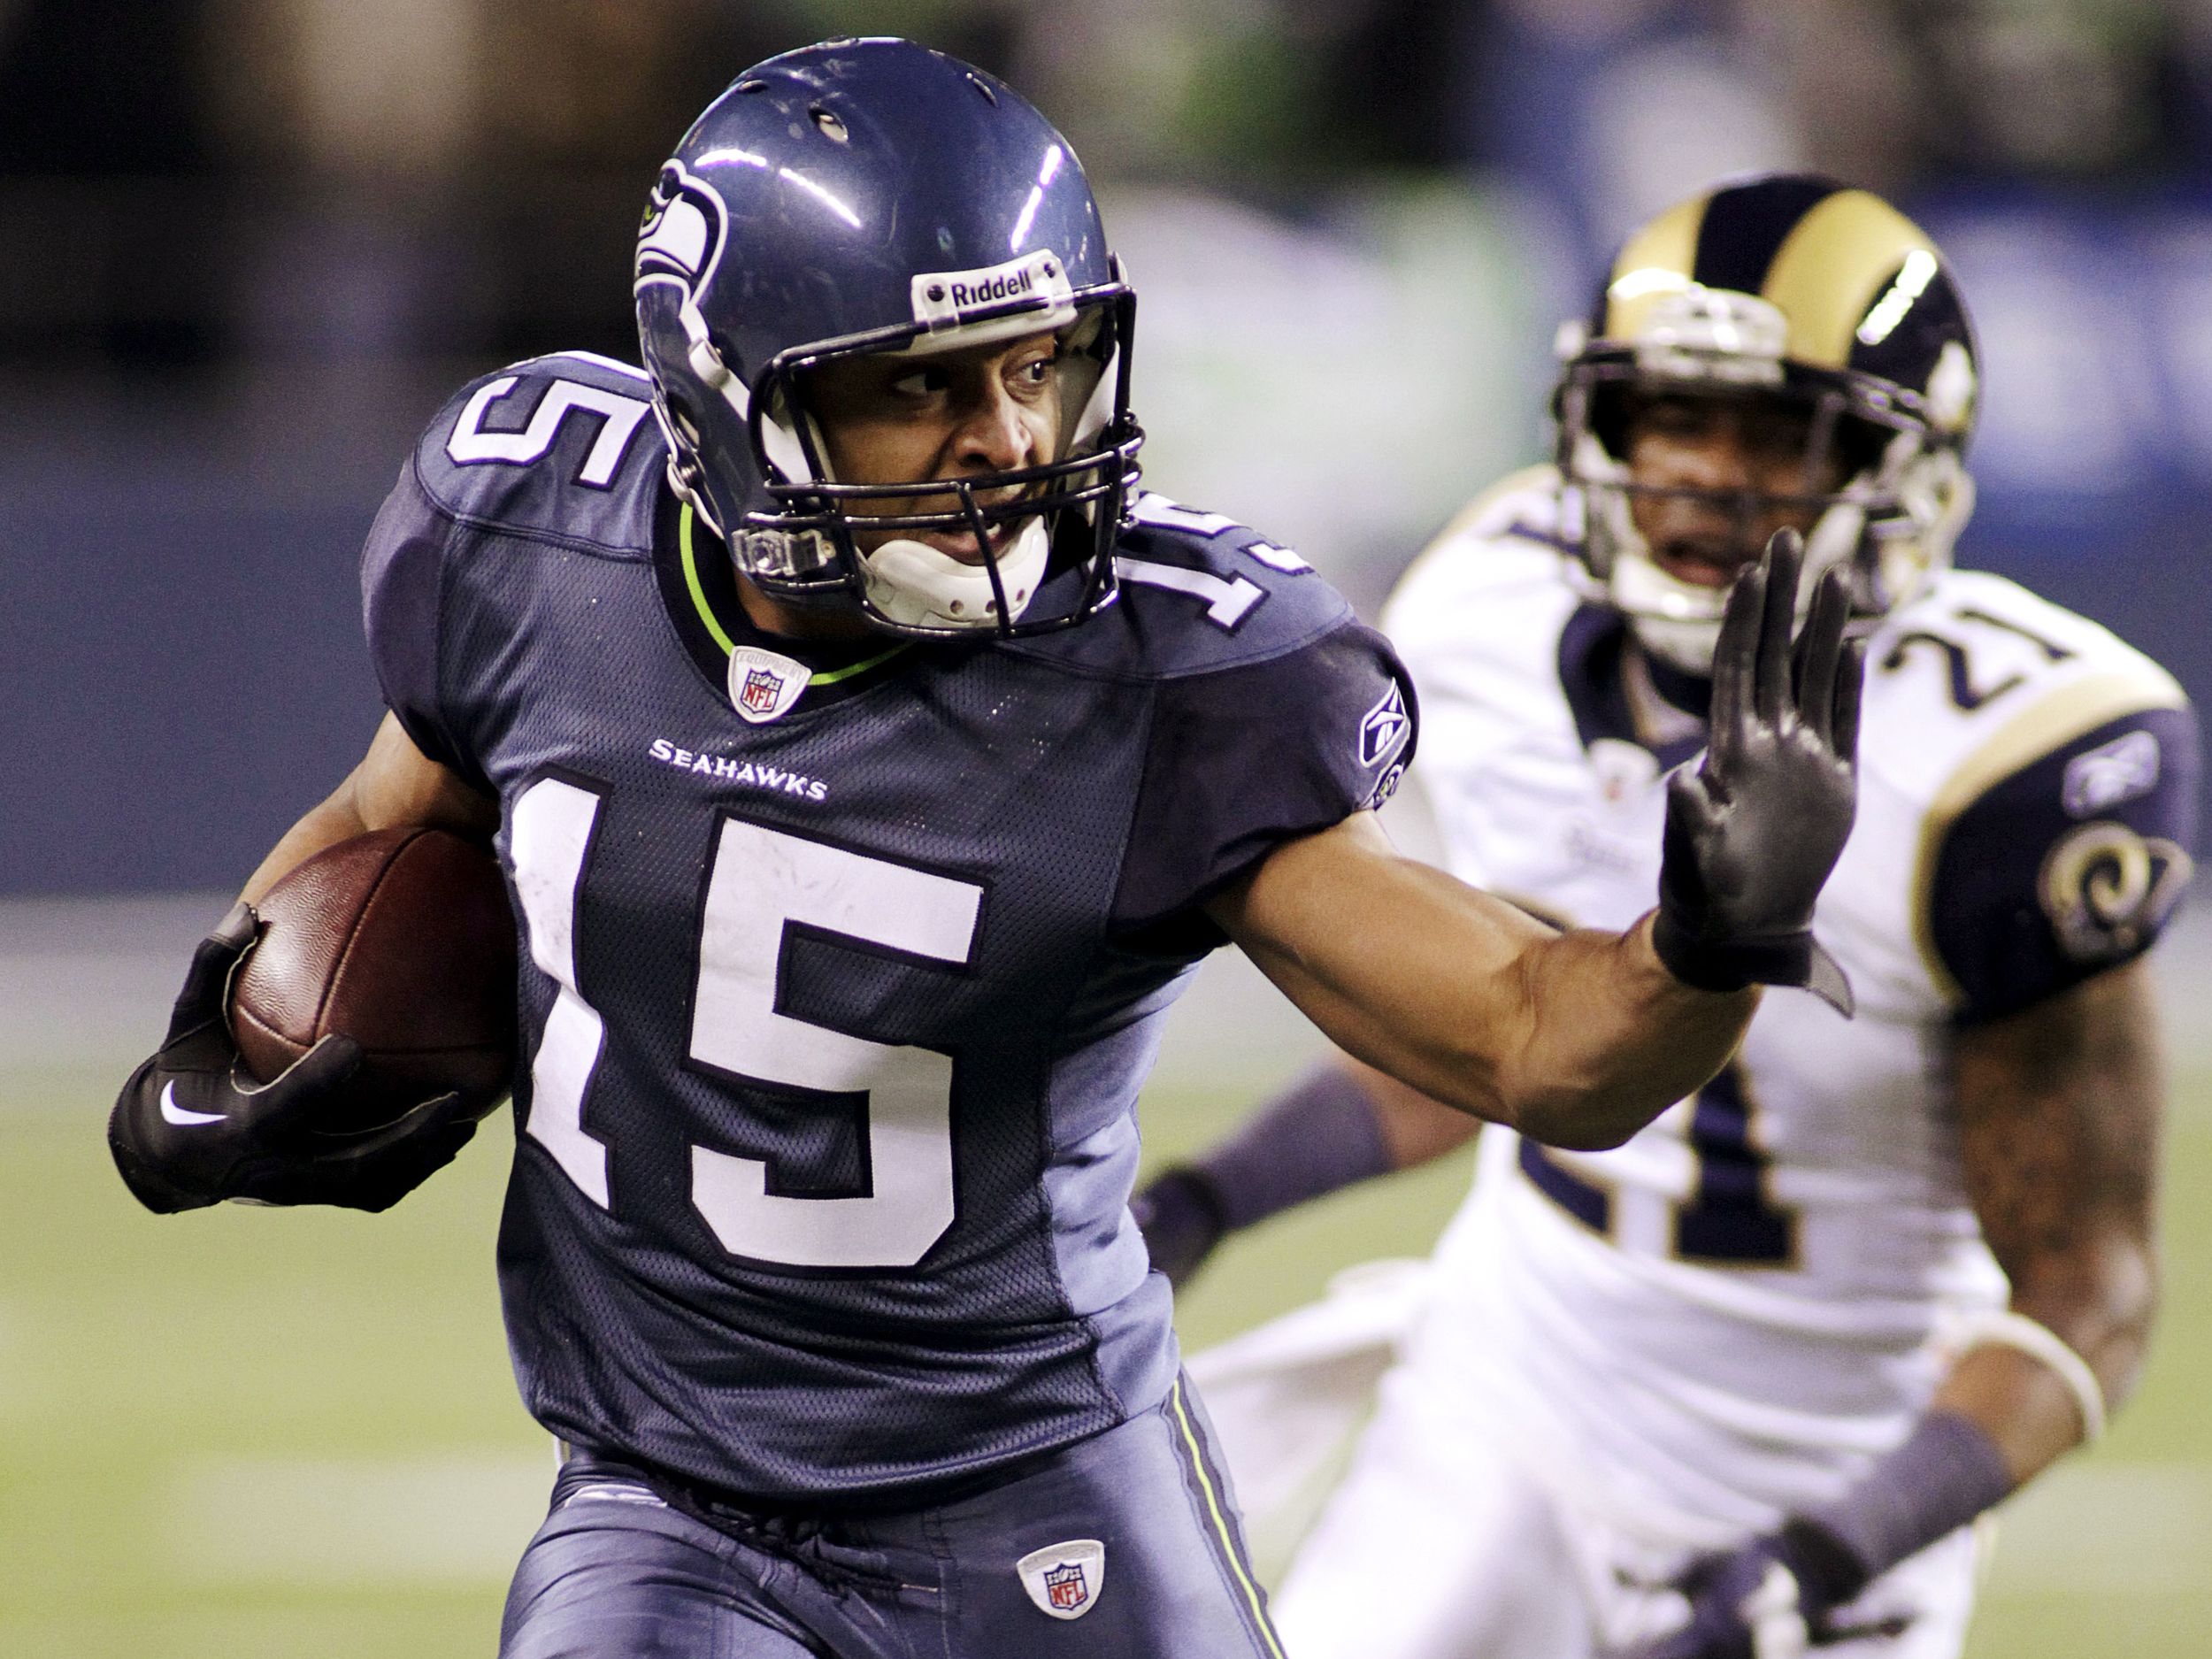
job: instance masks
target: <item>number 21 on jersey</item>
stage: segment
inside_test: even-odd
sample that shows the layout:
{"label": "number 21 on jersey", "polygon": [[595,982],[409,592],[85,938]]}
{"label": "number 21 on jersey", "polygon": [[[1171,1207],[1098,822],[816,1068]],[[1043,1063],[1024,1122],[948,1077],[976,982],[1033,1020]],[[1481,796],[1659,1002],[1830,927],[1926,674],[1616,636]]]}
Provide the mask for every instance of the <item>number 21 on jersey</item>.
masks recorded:
{"label": "number 21 on jersey", "polygon": [[[983,892],[981,887],[726,817],[720,821],[702,911],[688,1056],[703,1068],[743,1083],[866,1096],[865,1157],[872,1191],[856,1197],[776,1194],[767,1162],[690,1146],[692,1204],[726,1251],[757,1263],[816,1268],[902,1270],[918,1263],[956,1219],[951,1132],[952,1060],[936,1050],[875,1042],[791,1017],[777,1008],[779,970],[794,926],[955,970],[972,961]],[[520,795],[512,810],[511,848],[533,963],[559,987],[532,1067],[533,1104],[526,1130],[597,1205],[611,1210],[606,1145],[582,1127],[583,1103],[605,1040],[604,1023],[579,985],[574,937],[577,904],[603,800],[596,789],[561,778],[544,778]]]}
{"label": "number 21 on jersey", "polygon": [[[1768,1190],[1772,1162],[1753,1134],[1754,1105],[1739,1061],[1731,1063],[1690,1100],[1686,1137],[1694,1162],[1693,1185],[1686,1200],[1674,1205],[1669,1232],[1670,1255],[1687,1262],[1711,1265],[1788,1268],[1797,1263],[1797,1212],[1773,1202]],[[1519,1146],[1520,1166],[1534,1186],[1586,1226],[1609,1236],[1613,1231],[1613,1195],[1606,1187],[1571,1171],[1540,1145],[1525,1139]]]}

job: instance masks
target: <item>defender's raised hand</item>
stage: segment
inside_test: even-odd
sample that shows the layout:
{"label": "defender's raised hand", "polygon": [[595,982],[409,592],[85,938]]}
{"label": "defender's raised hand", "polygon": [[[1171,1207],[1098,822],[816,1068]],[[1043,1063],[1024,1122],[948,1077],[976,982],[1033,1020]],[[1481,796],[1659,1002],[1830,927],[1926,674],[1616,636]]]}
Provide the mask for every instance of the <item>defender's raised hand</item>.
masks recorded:
{"label": "defender's raised hand", "polygon": [[1727,603],[1714,665],[1709,749],[1696,772],[1679,771],[1670,782],[1655,949],[1671,973],[1701,989],[1733,990],[1755,983],[1808,987],[1847,1015],[1853,998],[1847,976],[1811,935],[1815,902],[1849,833],[1855,810],[1855,756],[1862,668],[1862,649],[1842,638],[1849,605],[1839,572],[1822,575],[1795,653],[1790,637],[1803,556],[1802,537],[1786,529],[1773,535],[1758,562],[1739,577]]}

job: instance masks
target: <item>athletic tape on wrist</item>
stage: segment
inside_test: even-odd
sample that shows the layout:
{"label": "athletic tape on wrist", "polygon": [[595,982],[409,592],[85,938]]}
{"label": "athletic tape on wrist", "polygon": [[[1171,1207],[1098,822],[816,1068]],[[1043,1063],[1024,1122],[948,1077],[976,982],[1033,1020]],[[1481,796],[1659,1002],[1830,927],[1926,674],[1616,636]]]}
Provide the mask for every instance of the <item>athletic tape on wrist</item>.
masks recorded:
{"label": "athletic tape on wrist", "polygon": [[2050,1328],[2028,1316],[2008,1309],[1979,1315],[1966,1323],[1958,1334],[1963,1350],[1988,1343],[2009,1347],[2041,1362],[2062,1382],[2074,1397],[2084,1425],[2083,1444],[2093,1443],[2103,1436],[2107,1425],[2107,1407],[2102,1386],[2085,1360]]}

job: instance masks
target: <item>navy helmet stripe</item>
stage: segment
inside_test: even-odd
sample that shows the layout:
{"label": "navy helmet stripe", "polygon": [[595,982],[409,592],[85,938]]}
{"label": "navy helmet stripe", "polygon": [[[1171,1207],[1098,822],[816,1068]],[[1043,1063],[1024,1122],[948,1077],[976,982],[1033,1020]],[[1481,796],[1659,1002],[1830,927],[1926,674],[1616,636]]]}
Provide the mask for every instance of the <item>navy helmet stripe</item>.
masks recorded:
{"label": "navy helmet stripe", "polygon": [[1842,188],[1829,180],[1796,175],[1763,180],[1717,191],[1709,202],[1700,230],[1692,278],[1704,286],[1751,294],[1760,294],[1778,249],[1811,209]]}

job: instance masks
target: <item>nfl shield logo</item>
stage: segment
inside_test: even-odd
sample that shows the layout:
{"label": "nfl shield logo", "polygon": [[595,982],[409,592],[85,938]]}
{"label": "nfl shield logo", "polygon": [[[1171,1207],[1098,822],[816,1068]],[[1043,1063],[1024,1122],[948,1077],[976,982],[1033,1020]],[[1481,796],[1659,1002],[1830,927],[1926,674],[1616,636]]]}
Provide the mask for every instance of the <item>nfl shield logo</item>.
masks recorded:
{"label": "nfl shield logo", "polygon": [[810,672],[801,662],[760,648],[741,646],[733,649],[728,668],[727,691],[733,709],[745,721],[757,725],[772,721],[791,709],[806,688]]}
{"label": "nfl shield logo", "polygon": [[772,710],[780,695],[782,680],[774,672],[754,669],[747,672],[738,700],[746,710],[757,714],[766,714]]}
{"label": "nfl shield logo", "polygon": [[1097,1540],[1072,1540],[1029,1553],[1017,1563],[1017,1571],[1033,1603],[1047,1615],[1058,1619],[1079,1618],[1094,1605],[1103,1586],[1104,1545]]}
{"label": "nfl shield logo", "polygon": [[1048,1598],[1056,1609],[1069,1611],[1081,1607],[1089,1598],[1085,1572],[1079,1565],[1069,1563],[1048,1569],[1044,1575]]}

